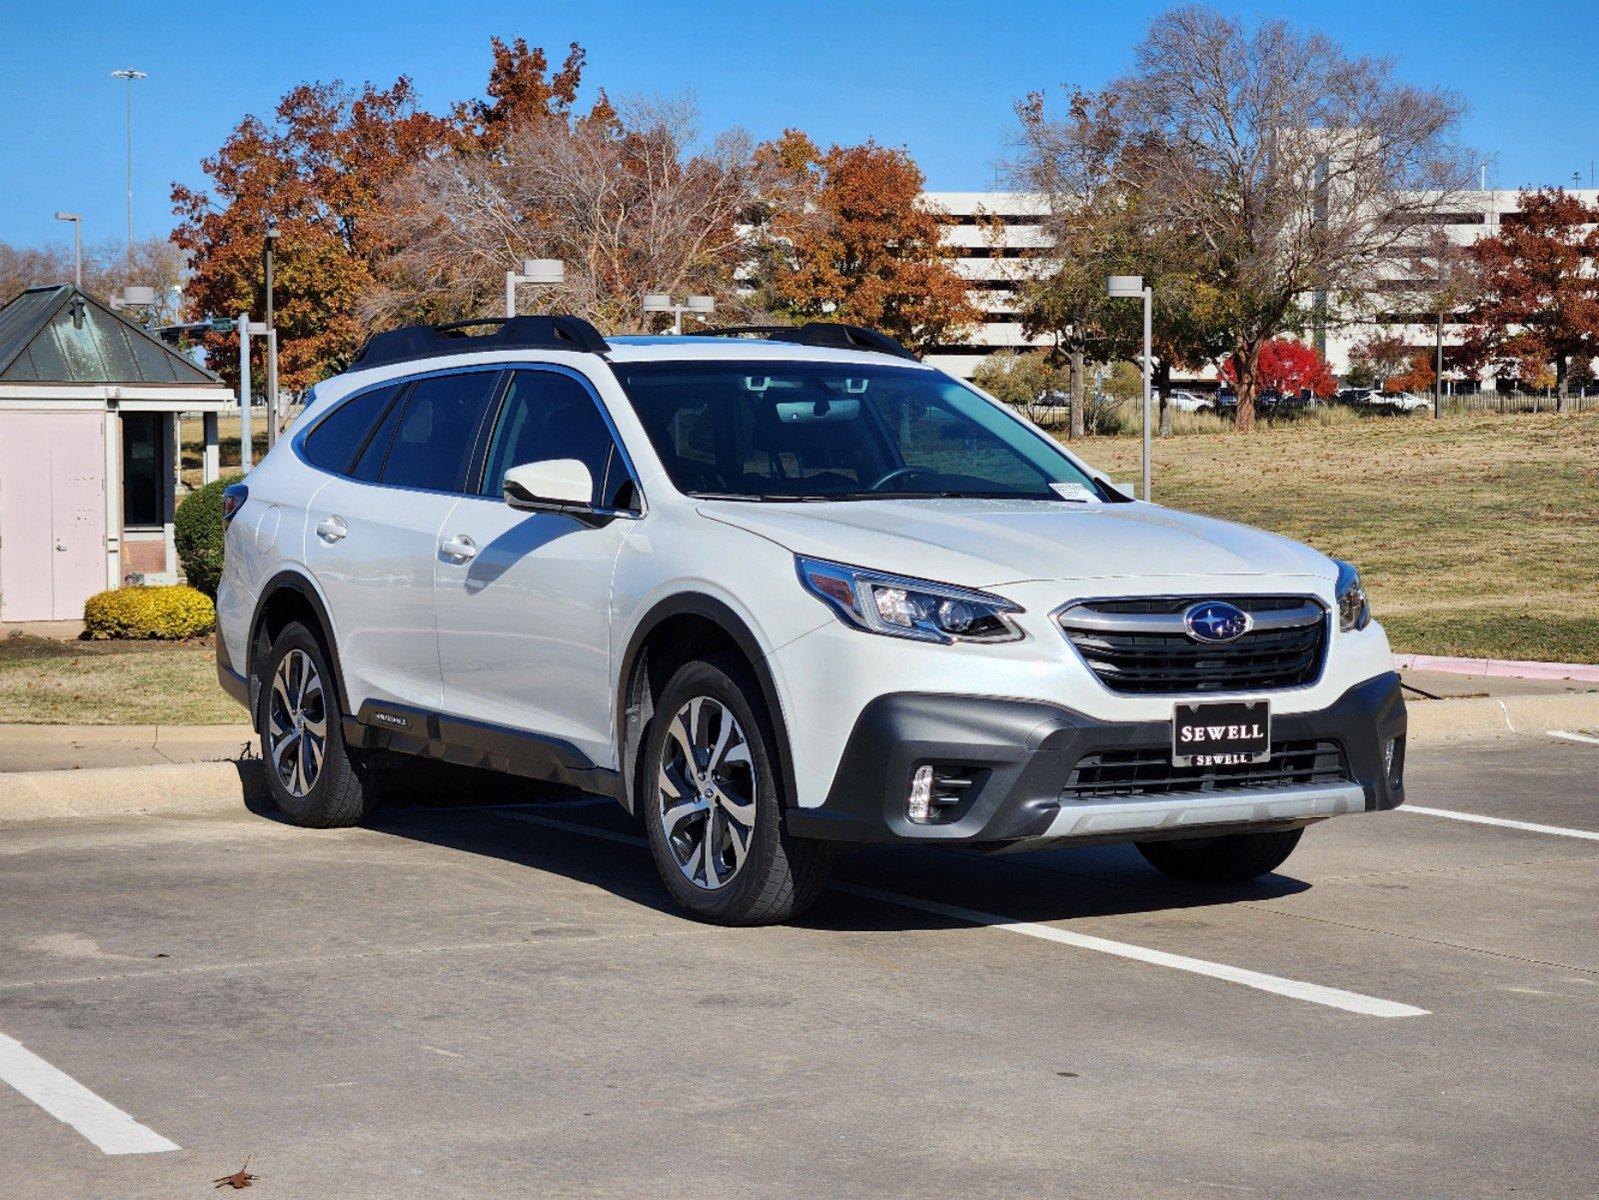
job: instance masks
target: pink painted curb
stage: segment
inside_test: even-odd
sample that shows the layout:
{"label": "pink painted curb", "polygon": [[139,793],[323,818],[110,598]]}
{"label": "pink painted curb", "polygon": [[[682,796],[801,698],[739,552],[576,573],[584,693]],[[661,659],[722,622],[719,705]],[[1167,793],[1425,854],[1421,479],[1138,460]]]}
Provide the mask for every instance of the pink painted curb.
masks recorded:
{"label": "pink painted curb", "polygon": [[1395,654],[1394,659],[1397,669],[1429,670],[1475,676],[1599,683],[1599,665],[1421,655]]}

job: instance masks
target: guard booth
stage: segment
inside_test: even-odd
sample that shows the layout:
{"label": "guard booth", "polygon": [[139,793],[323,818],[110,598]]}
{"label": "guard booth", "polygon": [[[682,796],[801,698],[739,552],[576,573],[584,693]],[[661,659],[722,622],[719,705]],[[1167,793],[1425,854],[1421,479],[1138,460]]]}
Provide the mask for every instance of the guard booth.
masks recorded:
{"label": "guard booth", "polygon": [[178,570],[172,523],[179,493],[179,414],[202,414],[204,425],[203,479],[213,480],[218,472],[217,413],[237,410],[234,394],[214,375],[78,288],[64,285],[28,289],[0,308],[0,623],[77,620],[89,595],[130,582],[176,582]]}

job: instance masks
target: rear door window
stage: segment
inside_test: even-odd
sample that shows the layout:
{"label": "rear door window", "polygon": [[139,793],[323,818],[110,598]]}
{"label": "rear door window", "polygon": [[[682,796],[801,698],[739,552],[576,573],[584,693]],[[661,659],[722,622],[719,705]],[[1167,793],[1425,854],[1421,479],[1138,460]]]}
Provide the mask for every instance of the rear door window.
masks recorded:
{"label": "rear door window", "polygon": [[501,372],[493,370],[427,377],[416,381],[399,414],[381,473],[381,483],[431,491],[462,491],[479,428],[496,391]]}
{"label": "rear door window", "polygon": [[314,465],[328,471],[346,473],[357,455],[366,443],[369,435],[403,385],[395,384],[366,391],[340,404],[311,430],[302,444],[303,456]]}

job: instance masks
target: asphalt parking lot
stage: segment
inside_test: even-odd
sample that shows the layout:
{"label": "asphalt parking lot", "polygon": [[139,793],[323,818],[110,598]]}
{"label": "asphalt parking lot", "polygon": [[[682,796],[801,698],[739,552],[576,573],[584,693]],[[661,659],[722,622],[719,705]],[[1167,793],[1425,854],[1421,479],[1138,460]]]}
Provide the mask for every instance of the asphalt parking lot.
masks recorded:
{"label": "asphalt parking lot", "polygon": [[[132,1197],[214,1194],[211,1181],[248,1165],[259,1197],[604,1196],[1594,1196],[1599,1176],[1599,743],[1521,738],[1412,752],[1409,811],[1336,820],[1313,829],[1283,871],[1242,894],[1203,893],[1166,882],[1121,846],[1000,859],[933,850],[872,850],[840,862],[837,886],[799,926],[739,931],[696,925],[672,911],[634,828],[609,804],[387,810],[367,829],[312,833],[254,814],[39,823],[0,832],[0,1078],[0,1197]],[[1461,821],[1459,812],[1537,827]]]}

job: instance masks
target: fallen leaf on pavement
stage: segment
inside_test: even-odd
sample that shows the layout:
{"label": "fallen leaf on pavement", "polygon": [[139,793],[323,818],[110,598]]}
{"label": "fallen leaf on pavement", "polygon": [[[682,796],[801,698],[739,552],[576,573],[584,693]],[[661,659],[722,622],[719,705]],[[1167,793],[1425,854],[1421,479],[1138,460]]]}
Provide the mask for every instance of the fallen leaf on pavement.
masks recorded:
{"label": "fallen leaf on pavement", "polygon": [[251,1187],[253,1181],[259,1177],[247,1171],[248,1159],[244,1166],[236,1173],[213,1180],[214,1187],[218,1189],[229,1187],[235,1190],[240,1190]]}

